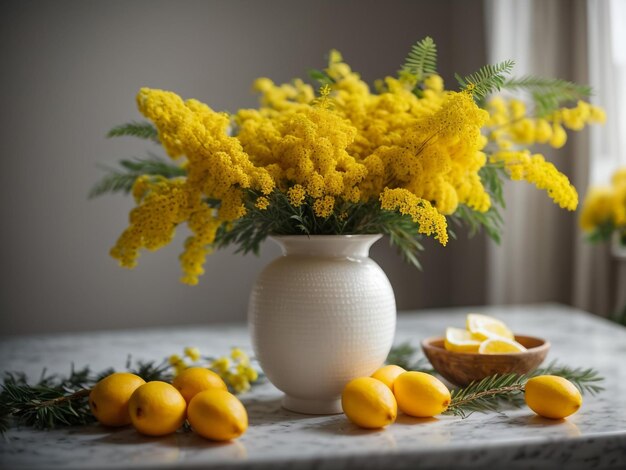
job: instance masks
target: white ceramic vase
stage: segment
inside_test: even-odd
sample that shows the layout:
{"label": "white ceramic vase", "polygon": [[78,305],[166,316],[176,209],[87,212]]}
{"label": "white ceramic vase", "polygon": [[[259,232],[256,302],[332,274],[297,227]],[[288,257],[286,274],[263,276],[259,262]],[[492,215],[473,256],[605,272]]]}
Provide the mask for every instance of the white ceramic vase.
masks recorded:
{"label": "white ceramic vase", "polygon": [[361,376],[368,376],[384,363],[392,345],[395,332],[396,310],[394,294],[389,281],[382,269],[369,257],[369,248],[382,235],[321,235],[317,236],[280,236],[271,238],[282,247],[283,255],[268,265],[259,276],[251,292],[248,314],[254,352],[266,376],[279,389],[284,392],[283,406],[293,411],[311,414],[329,414],[342,412],[340,398],[343,388],[351,379]]}

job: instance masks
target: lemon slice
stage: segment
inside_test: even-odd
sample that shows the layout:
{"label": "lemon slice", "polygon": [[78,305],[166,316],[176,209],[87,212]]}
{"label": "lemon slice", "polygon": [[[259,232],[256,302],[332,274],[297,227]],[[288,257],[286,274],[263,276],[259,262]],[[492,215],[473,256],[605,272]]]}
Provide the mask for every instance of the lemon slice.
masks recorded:
{"label": "lemon slice", "polygon": [[467,315],[466,324],[467,330],[473,334],[475,339],[484,340],[494,338],[503,338],[511,340],[514,340],[514,336],[510,329],[501,321],[495,318],[486,315],[471,313]]}
{"label": "lemon slice", "polygon": [[474,353],[478,352],[481,341],[477,339],[468,331],[457,328],[449,327],[446,330],[444,345],[445,349],[453,352]]}
{"label": "lemon slice", "polygon": [[501,354],[518,353],[528,351],[525,347],[516,341],[503,338],[494,338],[485,340],[481,343],[478,352],[481,354]]}

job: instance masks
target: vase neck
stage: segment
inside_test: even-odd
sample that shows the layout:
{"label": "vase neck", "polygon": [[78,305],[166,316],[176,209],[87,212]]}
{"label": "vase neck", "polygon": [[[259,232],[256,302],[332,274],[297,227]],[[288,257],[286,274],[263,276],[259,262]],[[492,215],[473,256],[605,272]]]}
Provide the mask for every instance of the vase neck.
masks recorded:
{"label": "vase neck", "polygon": [[293,255],[350,258],[365,258],[369,257],[369,250],[373,243],[382,237],[381,233],[371,235],[315,235],[309,236],[303,235],[281,236],[275,236],[269,237],[274,241],[280,245],[284,256]]}

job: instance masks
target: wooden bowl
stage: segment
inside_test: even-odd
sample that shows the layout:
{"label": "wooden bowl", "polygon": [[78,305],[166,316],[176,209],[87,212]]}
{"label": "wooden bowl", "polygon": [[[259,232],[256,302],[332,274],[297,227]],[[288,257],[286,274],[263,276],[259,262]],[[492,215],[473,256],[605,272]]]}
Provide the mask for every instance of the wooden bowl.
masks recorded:
{"label": "wooden bowl", "polygon": [[497,354],[462,353],[445,350],[443,337],[433,337],[423,340],[421,344],[423,351],[435,370],[442,376],[452,383],[459,386],[465,386],[474,381],[480,380],[490,375],[510,373],[526,374],[536,369],[544,360],[550,347],[550,343],[540,338],[516,335],[515,340],[527,348],[527,351],[518,353]]}

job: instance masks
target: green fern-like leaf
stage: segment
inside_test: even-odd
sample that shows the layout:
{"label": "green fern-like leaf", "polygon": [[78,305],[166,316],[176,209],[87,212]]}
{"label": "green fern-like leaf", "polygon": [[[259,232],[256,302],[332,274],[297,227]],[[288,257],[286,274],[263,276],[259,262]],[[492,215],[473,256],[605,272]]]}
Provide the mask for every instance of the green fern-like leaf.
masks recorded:
{"label": "green fern-like leaf", "polygon": [[150,157],[146,159],[122,160],[120,162],[121,169],[106,169],[110,172],[100,180],[91,190],[89,194],[90,199],[106,193],[110,193],[123,192],[127,194],[130,192],[135,181],[140,175],[147,175],[160,176],[169,179],[186,175],[186,170],[183,168],[165,161],[154,155],[150,154]]}
{"label": "green fern-like leaf", "polygon": [[529,75],[518,78],[513,78],[506,80],[502,86],[503,89],[514,90],[524,90],[530,92],[535,104],[535,114],[539,116],[544,116],[552,112],[563,104],[580,100],[591,96],[592,92],[591,87],[560,79],[538,77]]}
{"label": "green fern-like leaf", "polygon": [[542,93],[549,92],[558,93],[562,96],[564,100],[575,100],[591,96],[592,90],[590,86],[577,84],[569,81],[553,78],[547,78],[528,75],[517,78],[511,78],[505,81],[502,88],[514,90],[524,89],[533,92],[538,92]]}
{"label": "green fern-like leaf", "polygon": [[436,45],[432,38],[427,36],[413,45],[408,55],[402,68],[402,71],[410,73],[416,77],[417,82],[419,82],[430,75],[437,73],[437,50]]}
{"label": "green fern-like leaf", "polygon": [[108,132],[107,137],[131,136],[149,140],[151,140],[156,143],[159,143],[158,132],[156,128],[149,122],[136,122],[132,122],[126,123],[115,127]]}
{"label": "green fern-like leaf", "polygon": [[501,89],[505,82],[505,76],[511,72],[514,66],[514,61],[509,60],[493,65],[487,65],[482,67],[476,72],[465,77],[455,74],[456,79],[462,88],[470,91],[477,100],[484,100],[490,93]]}
{"label": "green fern-like leaf", "polygon": [[308,69],[308,75],[310,79],[318,82],[322,86],[327,85],[332,86],[336,81],[331,77],[324,71],[316,69]]}

